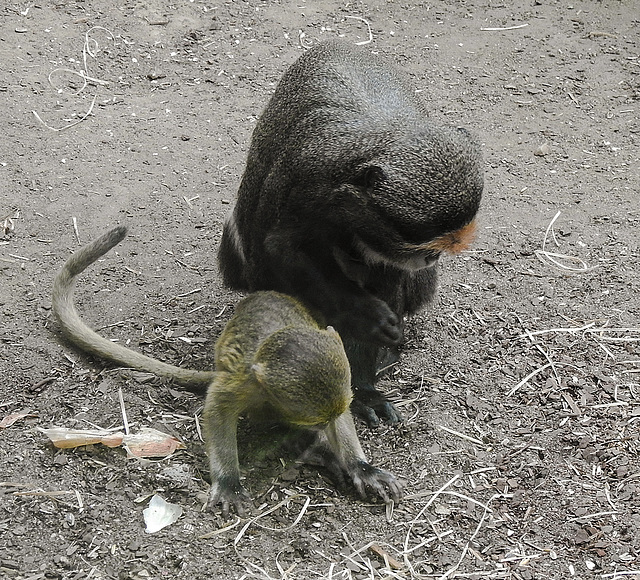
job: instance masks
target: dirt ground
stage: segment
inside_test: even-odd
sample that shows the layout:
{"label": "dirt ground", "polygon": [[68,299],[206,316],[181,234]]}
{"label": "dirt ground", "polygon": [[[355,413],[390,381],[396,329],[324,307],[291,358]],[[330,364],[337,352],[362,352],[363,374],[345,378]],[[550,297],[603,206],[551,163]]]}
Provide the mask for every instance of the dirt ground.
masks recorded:
{"label": "dirt ground", "polygon": [[[519,3],[484,0],[421,2],[253,1],[8,0],[0,9],[0,221],[0,418],[28,413],[0,431],[0,577],[11,579],[323,578],[640,579],[640,266],[639,251],[640,205],[640,15],[636,1],[529,0]],[[84,276],[77,297],[84,317],[104,334],[162,359],[191,368],[212,368],[212,345],[240,296],[222,288],[215,258],[223,222],[239,183],[253,126],[281,74],[306,46],[337,35],[355,42],[368,41],[370,50],[386,54],[410,74],[437,121],[467,127],[483,141],[487,185],[474,249],[442,263],[441,289],[433,307],[410,321],[401,362],[381,385],[407,416],[401,427],[358,428],[371,461],[403,478],[407,496],[392,512],[339,490],[316,468],[298,465],[279,448],[279,432],[242,427],[242,476],[255,501],[249,518],[228,520],[202,510],[208,486],[205,458],[196,420],[203,402],[147,375],[116,370],[63,345],[51,317],[51,278],[72,251],[119,222],[130,226],[130,236]],[[178,436],[188,447],[165,460],[130,460],[122,449],[98,445],[57,452],[37,427],[122,427],[120,388],[131,430],[153,427]],[[145,532],[142,512],[154,492],[183,508],[181,519],[153,535]]]}

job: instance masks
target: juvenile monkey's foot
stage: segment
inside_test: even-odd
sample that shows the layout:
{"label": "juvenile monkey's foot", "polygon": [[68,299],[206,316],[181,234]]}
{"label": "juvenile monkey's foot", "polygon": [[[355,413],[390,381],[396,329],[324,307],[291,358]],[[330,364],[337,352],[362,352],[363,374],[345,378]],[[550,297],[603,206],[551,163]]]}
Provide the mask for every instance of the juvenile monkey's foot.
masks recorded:
{"label": "juvenile monkey's foot", "polygon": [[361,418],[370,427],[377,427],[381,420],[393,425],[403,421],[403,417],[393,404],[386,399],[382,394],[371,386],[364,388],[354,388],[354,399],[351,404],[351,410],[353,414]]}
{"label": "juvenile monkey's foot", "polygon": [[317,466],[321,468],[338,489],[345,490],[348,486],[348,481],[339,459],[332,451],[322,449],[318,447],[310,448],[299,457],[298,461],[307,465]]}
{"label": "juvenile monkey's foot", "polygon": [[251,497],[238,480],[231,481],[221,478],[213,481],[209,491],[209,496],[207,506],[208,511],[216,511],[219,505],[221,505],[223,518],[227,519],[231,506],[240,517],[244,517],[246,513],[246,505],[251,501]]}
{"label": "juvenile monkey's foot", "polygon": [[323,467],[327,475],[339,489],[347,489],[348,484],[353,484],[361,498],[365,499],[367,490],[371,490],[386,502],[392,501],[397,502],[403,497],[402,485],[393,474],[375,467],[363,460],[355,460],[346,466],[329,446],[328,448],[326,439],[318,441],[316,437],[304,439],[300,438],[300,442],[306,444],[298,461],[311,465],[317,465]]}
{"label": "juvenile monkey's foot", "polygon": [[375,467],[364,461],[360,461],[348,468],[348,473],[357,491],[362,498],[366,498],[366,490],[370,489],[376,493],[386,503],[390,501],[399,502],[402,498],[403,492],[401,483],[393,474]]}

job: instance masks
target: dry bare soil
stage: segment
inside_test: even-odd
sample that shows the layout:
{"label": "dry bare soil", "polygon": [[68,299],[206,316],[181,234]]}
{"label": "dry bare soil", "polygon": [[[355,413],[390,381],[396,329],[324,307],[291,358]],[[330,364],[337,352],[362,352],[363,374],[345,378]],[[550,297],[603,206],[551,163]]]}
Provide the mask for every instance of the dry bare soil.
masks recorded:
{"label": "dry bare soil", "polygon": [[[423,2],[251,1],[9,0],[0,7],[0,384],[0,418],[28,413],[0,431],[0,577],[9,579],[314,578],[640,579],[639,189],[640,12],[635,0],[498,2],[490,0]],[[202,443],[195,424],[203,402],[155,379],[113,369],[62,344],[51,318],[50,290],[53,275],[73,250],[119,222],[130,226],[130,237],[84,276],[77,298],[86,319],[105,335],[167,361],[195,368],[212,368],[212,345],[240,297],[222,288],[215,257],[224,218],[236,193],[254,123],[286,66],[302,53],[303,47],[337,35],[355,43],[369,39],[365,19],[374,37],[367,47],[388,56],[410,74],[437,121],[468,127],[482,140],[486,163],[486,189],[477,244],[469,253],[442,262],[442,287],[433,307],[409,322],[401,363],[381,384],[407,415],[400,428],[357,426],[372,461],[404,478],[407,496],[392,512],[335,487],[319,470],[297,464],[279,449],[279,432],[242,427],[242,473],[255,502],[250,519],[226,521],[202,510],[208,484]],[[182,438],[188,448],[164,460],[129,460],[122,449],[99,446],[57,452],[36,427],[121,427],[120,388],[131,430],[154,427]],[[142,512],[154,492],[183,507],[183,517],[155,535],[145,533]]]}

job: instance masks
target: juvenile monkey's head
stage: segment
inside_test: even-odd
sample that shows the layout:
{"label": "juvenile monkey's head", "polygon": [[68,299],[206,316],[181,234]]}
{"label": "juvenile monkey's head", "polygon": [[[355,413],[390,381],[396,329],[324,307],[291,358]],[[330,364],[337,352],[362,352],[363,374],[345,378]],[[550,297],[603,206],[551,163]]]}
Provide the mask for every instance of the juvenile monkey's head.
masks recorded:
{"label": "juvenile monkey's head", "polygon": [[310,327],[288,327],[275,332],[263,342],[256,354],[252,370],[256,380],[264,390],[267,400],[289,424],[308,427],[325,425],[342,414],[348,409],[352,399],[350,368],[340,337],[334,329],[321,330]]}
{"label": "juvenile monkey's head", "polygon": [[367,158],[357,163],[343,192],[351,197],[348,203],[351,223],[361,252],[366,262],[388,263],[407,270],[415,270],[432,266],[442,253],[457,253],[465,249],[472,241],[475,229],[474,219],[479,208],[483,187],[483,171],[479,145],[463,130],[422,124],[396,131],[389,131],[386,139],[373,143]]}

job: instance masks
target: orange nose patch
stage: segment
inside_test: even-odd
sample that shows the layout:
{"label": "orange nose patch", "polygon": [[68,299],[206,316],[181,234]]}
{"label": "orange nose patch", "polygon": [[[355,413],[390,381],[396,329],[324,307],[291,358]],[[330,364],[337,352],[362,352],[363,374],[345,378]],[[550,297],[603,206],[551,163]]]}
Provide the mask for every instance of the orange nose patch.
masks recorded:
{"label": "orange nose patch", "polygon": [[452,254],[456,254],[468,248],[474,239],[476,230],[476,223],[473,221],[457,230],[445,234],[436,238],[424,246],[428,250],[440,253],[445,252]]}

